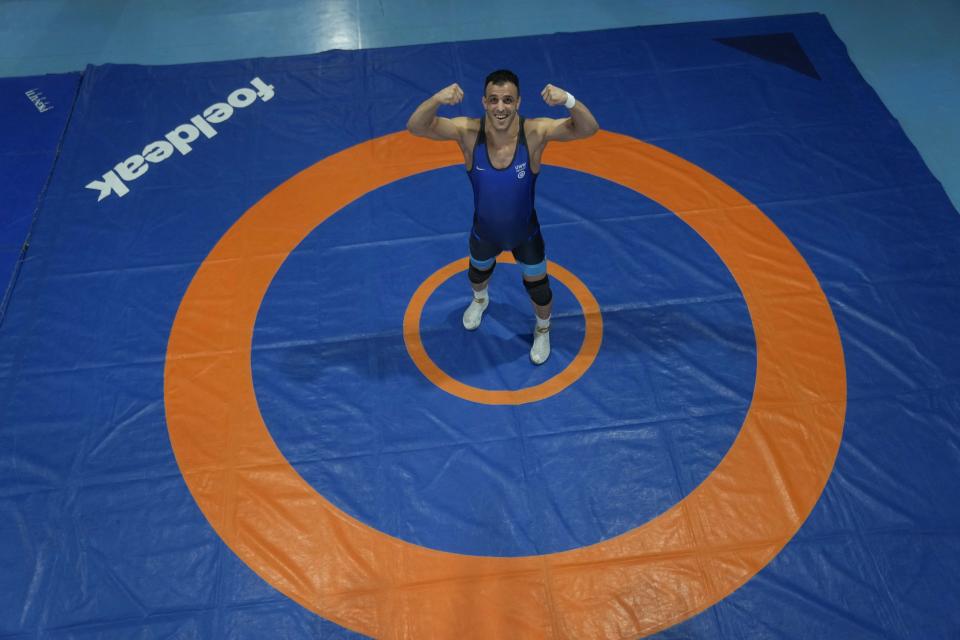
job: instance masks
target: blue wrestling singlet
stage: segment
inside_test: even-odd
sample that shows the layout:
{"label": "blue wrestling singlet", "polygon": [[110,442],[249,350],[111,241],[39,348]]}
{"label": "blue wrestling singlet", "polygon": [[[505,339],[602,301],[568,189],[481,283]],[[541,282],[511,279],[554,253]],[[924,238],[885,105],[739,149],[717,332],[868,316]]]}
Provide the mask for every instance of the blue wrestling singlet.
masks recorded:
{"label": "blue wrestling singlet", "polygon": [[496,245],[502,250],[512,250],[539,233],[539,225],[534,206],[535,186],[537,175],[530,170],[530,161],[524,129],[524,118],[520,118],[518,139],[512,162],[502,170],[493,167],[490,161],[486,143],[485,117],[480,119],[480,127],[473,151],[472,167],[468,174],[473,188],[475,208],[471,233],[485,243]]}

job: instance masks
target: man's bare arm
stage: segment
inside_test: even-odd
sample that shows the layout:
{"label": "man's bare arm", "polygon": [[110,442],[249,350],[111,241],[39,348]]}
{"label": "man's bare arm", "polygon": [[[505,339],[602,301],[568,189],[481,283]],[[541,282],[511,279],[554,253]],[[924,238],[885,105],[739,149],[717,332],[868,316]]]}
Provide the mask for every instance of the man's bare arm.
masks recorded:
{"label": "man's bare arm", "polygon": [[466,118],[456,118],[452,119],[437,116],[437,111],[441,105],[454,105],[460,103],[463,98],[463,92],[459,85],[454,83],[436,93],[421,104],[410,117],[407,124],[408,131],[415,135],[436,140],[452,140],[461,141],[461,133],[465,125]]}
{"label": "man's bare arm", "polygon": [[[591,112],[581,101],[577,100],[570,110],[569,118],[559,119],[542,118],[537,121],[542,130],[544,143],[552,140],[561,141],[575,140],[588,137],[596,133],[599,129],[599,125]],[[565,104],[569,96],[568,92],[548,83],[541,93],[544,100],[549,106],[560,106]]]}

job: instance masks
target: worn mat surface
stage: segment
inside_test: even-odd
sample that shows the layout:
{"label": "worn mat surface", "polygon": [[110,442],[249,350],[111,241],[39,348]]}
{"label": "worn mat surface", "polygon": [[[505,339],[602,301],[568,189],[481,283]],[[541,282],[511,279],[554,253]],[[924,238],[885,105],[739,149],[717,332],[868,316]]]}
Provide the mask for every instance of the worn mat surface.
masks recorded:
{"label": "worn mat surface", "polygon": [[[960,218],[900,128],[858,72],[822,15],[806,15],[162,67],[109,65],[87,68],[0,330],[0,638],[637,638],[955,638],[960,632],[960,475],[960,294]],[[519,73],[524,115],[563,117],[538,97],[546,82],[568,89],[593,111],[604,130],[589,140],[549,146],[538,182],[538,205],[556,297],[550,361],[536,368],[527,360],[533,320],[516,265],[503,261],[492,278],[491,305],[478,332],[464,332],[459,317],[469,298],[465,269],[472,197],[456,145],[415,139],[402,129],[419,102],[452,81],[465,88],[465,102],[440,114],[479,116],[483,77],[499,66]]]}

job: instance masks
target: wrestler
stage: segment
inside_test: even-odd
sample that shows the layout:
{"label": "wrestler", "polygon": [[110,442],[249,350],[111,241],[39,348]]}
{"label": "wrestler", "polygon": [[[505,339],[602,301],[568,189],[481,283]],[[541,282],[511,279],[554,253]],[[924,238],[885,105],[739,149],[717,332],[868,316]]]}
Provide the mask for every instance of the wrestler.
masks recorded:
{"label": "wrestler", "polygon": [[552,306],[552,293],[546,267],[545,246],[535,208],[535,185],[544,148],[551,141],[569,141],[591,136],[600,128],[591,112],[569,92],[548,83],[540,93],[547,105],[565,107],[570,114],[565,118],[523,118],[520,114],[519,78],[511,71],[503,69],[490,73],[485,80],[482,102],[484,113],[482,118],[457,117],[447,118],[436,115],[440,106],[460,104],[464,95],[458,84],[451,84],[424,101],[409,118],[407,128],[412,134],[436,140],[455,140],[461,149],[474,194],[474,210],[469,242],[470,263],[468,274],[474,296],[463,315],[463,326],[470,331],[478,328],[489,302],[488,282],[500,251],[511,251],[522,270],[523,283],[533,304],[535,315],[534,337],[530,352],[531,361],[538,365],[546,361],[550,353],[549,331]]}

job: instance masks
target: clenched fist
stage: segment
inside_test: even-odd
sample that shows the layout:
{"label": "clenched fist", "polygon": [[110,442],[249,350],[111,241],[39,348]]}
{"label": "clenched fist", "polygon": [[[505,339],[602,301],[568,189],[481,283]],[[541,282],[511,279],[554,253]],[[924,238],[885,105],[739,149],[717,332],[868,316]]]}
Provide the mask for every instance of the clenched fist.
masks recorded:
{"label": "clenched fist", "polygon": [[445,105],[454,105],[459,103],[462,101],[464,94],[458,83],[454,83],[437,92],[433,97],[438,103]]}
{"label": "clenched fist", "polygon": [[568,93],[564,90],[551,84],[547,84],[541,93],[541,95],[548,106],[556,106],[565,104]]}

